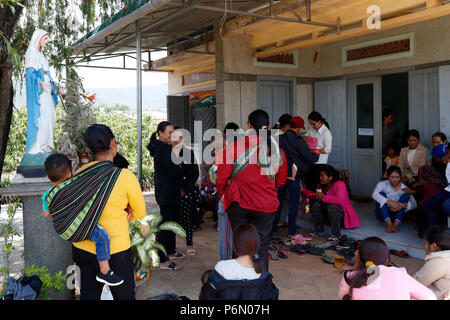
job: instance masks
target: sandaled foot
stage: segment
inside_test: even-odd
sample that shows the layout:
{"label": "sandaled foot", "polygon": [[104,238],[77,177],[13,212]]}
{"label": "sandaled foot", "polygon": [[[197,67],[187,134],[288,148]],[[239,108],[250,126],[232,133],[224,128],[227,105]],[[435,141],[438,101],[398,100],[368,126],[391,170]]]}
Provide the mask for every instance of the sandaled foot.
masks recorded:
{"label": "sandaled foot", "polygon": [[187,255],[194,256],[196,254],[196,250],[192,248],[188,248],[187,251]]}

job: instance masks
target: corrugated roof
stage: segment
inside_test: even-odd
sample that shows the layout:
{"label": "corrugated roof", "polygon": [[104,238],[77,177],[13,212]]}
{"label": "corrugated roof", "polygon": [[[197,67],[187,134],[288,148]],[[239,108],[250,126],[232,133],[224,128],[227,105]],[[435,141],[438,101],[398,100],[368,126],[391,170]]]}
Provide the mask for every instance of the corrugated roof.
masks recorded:
{"label": "corrugated roof", "polygon": [[[87,55],[106,53],[114,53],[135,50],[136,40],[136,22],[139,21],[141,32],[141,42],[142,50],[164,49],[181,41],[196,38],[210,31],[212,26],[220,21],[224,15],[223,13],[203,10],[193,7],[200,4],[224,8],[224,1],[210,0],[135,0],[122,10],[109,19],[105,21],[74,44],[75,54],[82,51]],[[253,10],[267,4],[267,0],[232,0],[232,8],[236,10]],[[227,21],[236,15],[227,14]]]}

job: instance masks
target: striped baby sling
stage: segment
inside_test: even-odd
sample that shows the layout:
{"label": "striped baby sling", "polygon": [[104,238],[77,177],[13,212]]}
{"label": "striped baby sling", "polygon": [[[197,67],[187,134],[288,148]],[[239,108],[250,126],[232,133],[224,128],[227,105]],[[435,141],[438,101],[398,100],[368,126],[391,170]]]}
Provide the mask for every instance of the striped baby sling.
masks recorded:
{"label": "striped baby sling", "polygon": [[55,231],[62,239],[74,242],[78,242],[90,239],[118,178],[120,174],[121,170],[115,166],[109,161],[101,161],[80,172],[68,180],[53,188],[46,197]]}

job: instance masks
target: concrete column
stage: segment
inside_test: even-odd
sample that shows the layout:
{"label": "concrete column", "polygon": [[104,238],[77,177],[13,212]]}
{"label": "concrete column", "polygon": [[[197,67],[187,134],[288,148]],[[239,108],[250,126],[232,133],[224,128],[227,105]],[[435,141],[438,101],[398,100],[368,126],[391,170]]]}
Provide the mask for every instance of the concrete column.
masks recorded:
{"label": "concrete column", "polygon": [[[10,187],[1,189],[0,193],[5,196],[14,196],[22,198],[23,208],[23,223],[24,253],[25,267],[35,265],[39,267],[46,266],[51,274],[61,271],[64,276],[69,266],[73,264],[71,247],[71,243],[60,238],[54,230],[51,218],[44,217],[42,209],[42,194],[51,187],[51,183],[46,179],[26,179],[23,182],[14,184]],[[74,299],[74,290],[70,290],[67,287],[60,292],[49,295],[54,300],[70,300]]]}

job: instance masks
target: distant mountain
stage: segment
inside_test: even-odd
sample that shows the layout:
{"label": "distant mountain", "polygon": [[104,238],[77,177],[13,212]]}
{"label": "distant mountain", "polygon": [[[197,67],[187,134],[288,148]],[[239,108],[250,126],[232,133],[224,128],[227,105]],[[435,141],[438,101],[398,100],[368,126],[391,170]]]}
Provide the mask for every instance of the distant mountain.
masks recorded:
{"label": "distant mountain", "polygon": [[[86,88],[86,91],[90,93],[96,93],[96,97],[97,99],[95,105],[105,104],[109,106],[113,106],[117,104],[129,106],[131,110],[136,110],[137,103],[136,98],[136,88],[132,87],[133,88]],[[143,86],[142,93],[142,99],[143,110],[162,111],[166,112],[166,97],[168,93],[168,84],[160,84],[162,85]],[[20,91],[16,92],[15,101],[16,106],[26,106],[26,92],[24,87],[20,93]]]}

